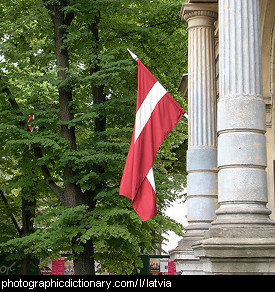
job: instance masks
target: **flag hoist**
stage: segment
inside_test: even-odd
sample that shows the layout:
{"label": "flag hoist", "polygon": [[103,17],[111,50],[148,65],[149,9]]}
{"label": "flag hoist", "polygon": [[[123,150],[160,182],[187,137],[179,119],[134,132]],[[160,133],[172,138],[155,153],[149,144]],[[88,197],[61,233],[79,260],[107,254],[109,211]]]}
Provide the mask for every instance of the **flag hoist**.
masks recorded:
{"label": "flag hoist", "polygon": [[120,195],[127,197],[132,201],[132,206],[142,221],[147,221],[157,215],[156,198],[156,190],[153,171],[153,164],[159,148],[162,143],[180,120],[183,114],[187,117],[186,113],[177,103],[142,63],[135,54],[128,50],[132,57],[138,64],[138,85],[136,115],[134,129],[129,151],[124,170],[120,186]]}

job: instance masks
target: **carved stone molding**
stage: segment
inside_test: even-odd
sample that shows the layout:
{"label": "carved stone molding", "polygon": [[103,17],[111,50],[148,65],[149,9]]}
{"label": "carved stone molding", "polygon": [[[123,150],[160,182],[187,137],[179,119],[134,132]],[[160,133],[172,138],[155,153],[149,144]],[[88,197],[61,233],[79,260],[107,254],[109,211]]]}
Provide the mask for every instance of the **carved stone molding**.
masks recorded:
{"label": "carved stone molding", "polygon": [[212,21],[210,22],[217,20],[218,16],[218,5],[216,4],[204,4],[200,3],[194,4],[186,3],[188,4],[183,4],[180,15],[181,15],[181,20],[186,21],[188,21],[193,18],[200,18],[204,17],[208,18]]}
{"label": "carved stone molding", "polygon": [[213,18],[215,21],[218,17],[218,13],[214,11],[202,10],[195,10],[193,11],[187,11],[184,15],[183,14],[181,19],[187,21],[191,18],[196,17],[206,17]]}

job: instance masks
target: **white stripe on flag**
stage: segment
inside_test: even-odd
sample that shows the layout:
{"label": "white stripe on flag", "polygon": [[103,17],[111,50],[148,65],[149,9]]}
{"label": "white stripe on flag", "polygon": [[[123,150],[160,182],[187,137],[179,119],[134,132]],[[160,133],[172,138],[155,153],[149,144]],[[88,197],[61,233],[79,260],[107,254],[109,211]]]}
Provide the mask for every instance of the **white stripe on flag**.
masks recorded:
{"label": "white stripe on flag", "polygon": [[143,129],[150,118],[153,111],[158,103],[167,92],[163,86],[158,82],[156,82],[151,89],[141,105],[136,114],[135,133],[135,142],[136,142]]}
{"label": "white stripe on flag", "polygon": [[147,176],[146,176],[152,187],[154,191],[156,190],[155,186],[155,182],[154,178],[153,169],[151,168],[148,173]]}

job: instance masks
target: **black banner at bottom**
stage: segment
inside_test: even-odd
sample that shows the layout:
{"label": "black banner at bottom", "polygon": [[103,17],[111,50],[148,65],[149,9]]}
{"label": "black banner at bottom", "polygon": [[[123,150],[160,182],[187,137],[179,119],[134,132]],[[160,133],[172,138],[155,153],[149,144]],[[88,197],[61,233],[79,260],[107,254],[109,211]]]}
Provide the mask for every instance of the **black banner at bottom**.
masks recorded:
{"label": "black banner at bottom", "polygon": [[91,289],[100,288],[106,290],[118,289],[126,288],[130,289],[135,288],[176,288],[181,282],[183,280],[181,276],[0,276],[0,287],[1,291],[5,291],[9,289],[16,289],[18,288],[33,291],[46,291],[50,289],[56,289],[60,288],[73,289],[86,288]]}

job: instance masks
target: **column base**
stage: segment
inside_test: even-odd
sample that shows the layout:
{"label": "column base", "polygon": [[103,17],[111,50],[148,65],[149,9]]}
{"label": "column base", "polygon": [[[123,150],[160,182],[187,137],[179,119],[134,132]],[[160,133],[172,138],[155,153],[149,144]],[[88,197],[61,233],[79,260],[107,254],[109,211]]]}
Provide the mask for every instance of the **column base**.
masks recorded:
{"label": "column base", "polygon": [[[267,214],[265,222],[261,217],[261,221],[256,215],[257,220],[248,222],[248,218],[245,215],[241,224],[238,215],[234,216],[230,215],[233,217],[229,220],[222,217],[223,221],[218,215],[216,220],[212,224],[208,231],[205,232],[205,237],[199,242],[195,243],[192,247],[194,251],[194,256],[200,258],[203,268],[204,274],[226,274],[230,275],[235,274],[243,274],[247,275],[254,274],[275,274],[275,222],[270,220]],[[237,218],[239,220],[233,220]]]}
{"label": "column base", "polygon": [[232,202],[220,203],[220,207],[216,211],[216,219],[212,222],[210,227],[205,237],[209,238],[211,237],[236,238],[234,237],[247,238],[255,237],[258,238],[275,238],[275,222],[271,220],[269,216],[271,212],[266,206],[266,202],[251,202]]}
{"label": "column base", "polygon": [[203,268],[204,274],[215,275],[219,274],[224,275],[275,275],[275,238],[257,238],[211,238],[205,239],[193,246],[195,256],[200,258]]}
{"label": "column base", "polygon": [[200,275],[204,274],[202,262],[201,263],[200,258],[194,255],[194,251],[192,248],[193,245],[201,241],[204,237],[205,231],[209,228],[209,224],[196,224],[196,227],[192,226],[192,224],[185,228],[187,231],[183,237],[178,243],[177,247],[169,252],[170,257],[176,265],[176,270],[181,272],[182,275]]}

